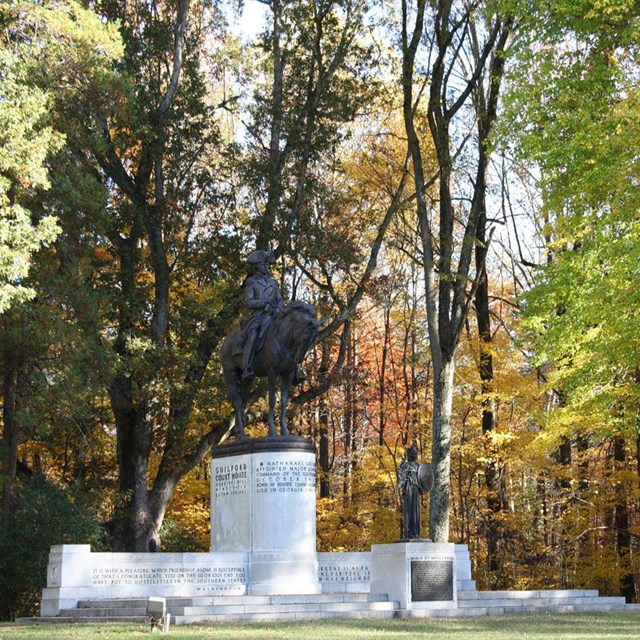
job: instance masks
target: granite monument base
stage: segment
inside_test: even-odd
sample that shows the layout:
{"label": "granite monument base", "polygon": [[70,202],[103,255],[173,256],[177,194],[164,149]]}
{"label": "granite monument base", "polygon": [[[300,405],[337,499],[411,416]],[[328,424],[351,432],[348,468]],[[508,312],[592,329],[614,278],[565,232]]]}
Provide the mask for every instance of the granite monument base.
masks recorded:
{"label": "granite monument base", "polygon": [[318,562],[316,550],[315,452],[312,441],[297,437],[283,438],[259,438],[215,448],[211,468],[211,552],[216,553],[246,553],[248,558],[248,580],[247,593],[254,595],[321,594],[322,588],[318,578]]}
{"label": "granite monument base", "polygon": [[[261,582],[251,582],[249,571],[249,553],[110,553],[92,552],[89,545],[57,545],[51,548],[47,573],[47,586],[43,591],[41,613],[43,617],[58,616],[61,610],[75,609],[80,601],[100,601],[125,600],[158,596],[170,598],[187,597],[222,603],[250,595],[250,586],[259,592]],[[373,597],[381,594],[379,581],[374,590],[370,590],[370,569],[372,553],[368,552],[321,552],[317,554],[318,566],[318,578],[324,594],[369,594]],[[471,576],[471,567],[467,545],[455,545],[456,592],[460,589],[475,589]],[[281,576],[288,581],[291,558],[285,559],[280,557]],[[303,573],[298,580],[308,585],[316,575]],[[273,588],[275,578],[270,570],[266,587]],[[267,558],[271,570],[276,566],[276,558]],[[295,558],[298,568],[310,565],[299,562],[302,558]],[[288,585],[281,585],[277,588],[285,589]]]}
{"label": "granite monument base", "polygon": [[390,600],[398,601],[402,610],[457,608],[456,569],[456,544],[414,541],[376,545],[372,545],[370,561],[371,584],[370,589],[371,593],[387,593]]}

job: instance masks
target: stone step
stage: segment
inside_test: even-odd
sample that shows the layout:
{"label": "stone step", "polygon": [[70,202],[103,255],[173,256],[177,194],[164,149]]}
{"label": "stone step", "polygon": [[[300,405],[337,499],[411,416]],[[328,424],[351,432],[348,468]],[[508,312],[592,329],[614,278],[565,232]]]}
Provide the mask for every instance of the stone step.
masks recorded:
{"label": "stone step", "polygon": [[[166,597],[167,610],[177,607],[229,605],[263,605],[286,604],[329,603],[387,602],[389,597],[385,594],[349,593],[321,594],[277,595],[208,596],[184,597]],[[82,600],[78,602],[78,609],[89,609],[142,608],[146,609],[148,599],[106,599]]]}
{"label": "stone step", "polygon": [[149,619],[145,616],[125,617],[116,616],[114,617],[91,617],[69,616],[59,616],[55,617],[30,617],[16,618],[15,623],[33,623],[33,622],[50,624],[63,623],[99,623],[120,622],[147,623]]}
{"label": "stone step", "polygon": [[474,607],[463,609],[458,608],[446,609],[424,609],[400,610],[396,612],[396,617],[402,619],[425,618],[462,618],[478,616],[493,615],[499,615],[505,611],[498,607],[494,608],[488,607]]}
{"label": "stone step", "polygon": [[[209,616],[250,616],[266,614],[272,617],[281,614],[292,614],[291,620],[298,614],[346,612],[350,615],[360,612],[392,612],[399,607],[398,603],[389,602],[387,594],[345,593],[337,594],[311,594],[260,596],[223,596],[177,597],[167,598],[167,611],[173,618],[196,619],[204,619]],[[100,619],[121,619],[135,617],[145,618],[148,599],[120,599],[83,600],[78,603],[78,608],[61,610],[60,616],[66,618],[78,618],[86,621]]]}
{"label": "stone step", "polygon": [[190,607],[171,607],[170,612],[174,616],[197,616],[204,615],[254,613],[281,613],[336,611],[393,611],[398,607],[398,603],[387,601],[383,602],[334,602],[263,604],[196,606]]}
{"label": "stone step", "polygon": [[606,604],[625,605],[626,601],[625,597],[617,596],[596,596],[594,597],[584,597],[582,600],[582,604]]}
{"label": "stone step", "polygon": [[460,618],[490,616],[521,613],[527,614],[554,613],[574,613],[597,612],[626,611],[634,611],[630,607],[634,605],[612,604],[585,604],[563,605],[550,605],[530,606],[526,604],[522,607],[486,606],[480,606],[449,609],[421,610],[402,610],[396,611],[396,617],[401,619],[424,618]]}
{"label": "stone step", "polygon": [[144,607],[146,609],[148,598],[123,599],[117,598],[111,599],[79,600],[77,607],[80,609],[91,608],[89,609],[102,608],[140,608]]}
{"label": "stone step", "polygon": [[[555,590],[539,590],[540,597],[599,597],[599,591],[594,589],[559,589]],[[505,592],[508,593],[520,593],[516,591],[514,592]]]}
{"label": "stone step", "polygon": [[119,618],[146,617],[146,602],[144,607],[115,607],[109,608],[103,607],[67,609],[61,609],[59,615],[65,617],[92,618],[110,618],[117,617]]}
{"label": "stone step", "polygon": [[[386,593],[371,594],[365,593],[322,593],[318,594],[281,595],[263,596],[219,596],[171,597],[167,598],[167,611],[177,607],[221,606],[236,605],[258,605],[328,603],[335,602],[387,602],[389,599]],[[79,600],[78,609],[142,609],[146,610],[148,598],[129,598],[125,599],[113,598],[106,598],[98,600]]]}
{"label": "stone step", "polygon": [[[400,604],[396,602],[389,602],[387,594],[340,593],[334,594],[259,596],[229,596],[177,597],[167,598],[167,610],[171,615],[174,624],[186,624],[200,622],[210,622],[286,620],[307,620],[331,618],[393,618]],[[78,609],[62,610],[56,621],[67,620],[93,622],[111,620],[145,620],[147,599],[103,599],[80,601]]]}
{"label": "stone step", "polygon": [[541,598],[520,599],[512,598],[502,598],[475,600],[460,600],[457,606],[461,609],[465,609],[477,607],[489,607],[494,608],[498,607],[514,609],[522,609],[527,608],[535,611],[541,608],[580,605],[625,605],[625,599],[618,597],[560,597],[548,598],[545,597]]}
{"label": "stone step", "polygon": [[598,590],[573,590],[540,590],[518,591],[488,591],[462,590],[458,591],[458,600],[480,600],[523,599],[527,600],[545,598],[565,598],[588,597],[598,597]]}
{"label": "stone step", "polygon": [[[388,600],[387,594],[346,593],[257,596],[191,596],[167,598],[167,610],[171,615],[174,624],[187,624],[201,622],[254,622],[274,620],[295,620],[381,618],[428,618],[471,617],[512,613],[557,613],[580,612],[638,611],[640,605],[626,605],[623,597],[600,597],[597,590],[548,590],[479,592],[474,589],[463,589],[458,592],[458,608],[399,610],[399,603]],[[44,619],[54,622],[96,622],[119,621],[146,622],[147,598],[80,600],[77,609],[62,609],[59,617]],[[469,586],[475,586],[474,581],[465,581]]]}
{"label": "stone step", "polygon": [[553,602],[548,599],[534,598],[529,599],[499,598],[494,599],[470,600],[458,600],[458,606],[460,609],[483,608],[503,608],[522,609],[523,606],[538,607],[549,606],[553,604],[580,604],[581,598],[566,598],[560,599],[556,602]]}
{"label": "stone step", "polygon": [[526,606],[521,610],[525,613],[537,613],[541,612],[550,613],[594,612],[626,611],[626,604],[620,604],[590,603],[592,604],[553,605],[550,605],[546,607],[530,607]]}
{"label": "stone step", "polygon": [[390,619],[396,617],[397,611],[393,610],[384,611],[374,610],[362,610],[358,611],[307,611],[272,613],[263,612],[257,613],[211,614],[172,617],[172,622],[177,625],[191,624],[209,622],[255,622],[309,620],[344,619]]}

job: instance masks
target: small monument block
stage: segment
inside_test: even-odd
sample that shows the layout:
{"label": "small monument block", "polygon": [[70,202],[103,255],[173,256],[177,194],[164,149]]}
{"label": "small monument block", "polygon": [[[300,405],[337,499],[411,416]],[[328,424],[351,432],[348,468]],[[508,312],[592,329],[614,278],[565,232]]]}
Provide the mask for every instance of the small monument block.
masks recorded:
{"label": "small monument block", "polygon": [[456,544],[412,541],[378,545],[373,545],[371,555],[371,593],[388,593],[389,599],[399,601],[401,609],[432,609],[453,608],[457,607],[456,578]]}

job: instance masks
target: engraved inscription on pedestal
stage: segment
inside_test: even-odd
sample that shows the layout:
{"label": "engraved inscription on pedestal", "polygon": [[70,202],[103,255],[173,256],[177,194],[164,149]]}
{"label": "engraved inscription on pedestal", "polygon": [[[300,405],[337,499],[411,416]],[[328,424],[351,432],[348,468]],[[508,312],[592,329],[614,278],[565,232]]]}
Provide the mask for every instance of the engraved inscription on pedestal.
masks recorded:
{"label": "engraved inscription on pedestal", "polygon": [[246,495],[248,488],[248,471],[246,462],[241,462],[232,464],[221,464],[214,468],[214,483],[213,483],[216,499],[225,496]]}
{"label": "engraved inscription on pedestal", "polygon": [[446,601],[450,601],[454,599],[453,592],[453,561],[449,560],[441,560],[419,561],[413,560],[411,563],[411,600],[415,602]]}
{"label": "engraved inscription on pedestal", "polygon": [[277,460],[268,460],[260,461],[256,467],[255,474],[255,494],[268,493],[277,493],[281,494],[288,493],[315,492],[315,464],[313,460],[300,460],[281,459]]}

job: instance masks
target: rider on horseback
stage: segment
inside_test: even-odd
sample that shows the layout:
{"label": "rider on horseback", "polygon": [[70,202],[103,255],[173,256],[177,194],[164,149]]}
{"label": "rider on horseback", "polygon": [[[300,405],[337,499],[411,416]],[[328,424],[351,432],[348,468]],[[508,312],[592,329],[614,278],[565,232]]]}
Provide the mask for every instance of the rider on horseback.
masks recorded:
{"label": "rider on horseback", "polygon": [[244,287],[244,306],[252,311],[252,315],[248,319],[244,328],[244,344],[242,380],[252,380],[255,376],[252,366],[255,351],[259,349],[262,341],[276,313],[283,308],[283,299],[277,282],[270,274],[270,264],[275,263],[275,257],[272,251],[255,250],[248,256],[247,262],[255,268],[256,273],[245,280]]}
{"label": "rider on horseback", "polygon": [[[275,263],[275,257],[272,251],[254,250],[247,258],[248,264],[254,266],[255,274],[248,277],[244,283],[244,306],[253,312],[243,327],[244,339],[243,363],[242,381],[251,381],[255,376],[253,369],[253,359],[255,354],[262,346],[265,336],[275,317],[284,307],[283,300],[278,283],[270,274],[270,264]],[[294,379],[294,384],[302,382],[306,377],[303,371],[297,367]]]}

